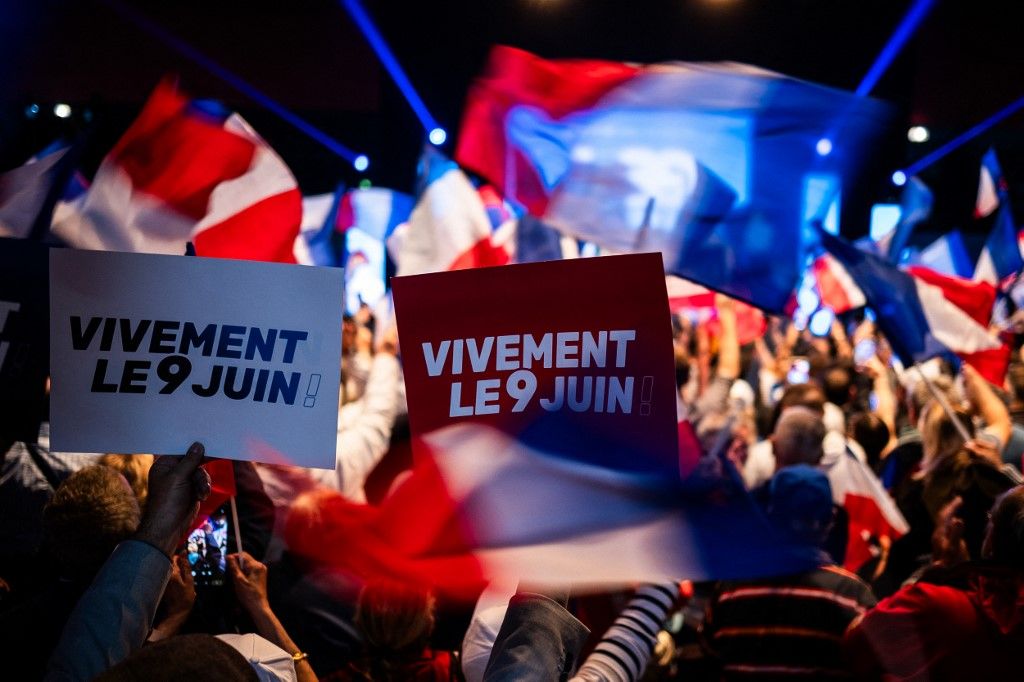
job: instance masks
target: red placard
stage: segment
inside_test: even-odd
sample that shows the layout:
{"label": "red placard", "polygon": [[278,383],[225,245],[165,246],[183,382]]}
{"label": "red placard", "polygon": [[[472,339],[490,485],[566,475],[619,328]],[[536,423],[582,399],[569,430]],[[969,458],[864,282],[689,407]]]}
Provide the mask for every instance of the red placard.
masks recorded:
{"label": "red placard", "polygon": [[539,451],[617,470],[675,475],[678,469],[675,383],[671,325],[661,255],[635,254],[456,271],[395,278],[393,284],[412,431],[418,437],[457,423],[472,422],[500,429]]}

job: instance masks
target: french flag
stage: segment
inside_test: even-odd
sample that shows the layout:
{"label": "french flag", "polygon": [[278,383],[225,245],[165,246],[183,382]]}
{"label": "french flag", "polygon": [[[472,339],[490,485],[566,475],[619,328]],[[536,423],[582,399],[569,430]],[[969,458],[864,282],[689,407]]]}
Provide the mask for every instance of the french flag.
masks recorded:
{"label": "french flag", "polygon": [[[813,241],[805,229],[808,218],[825,208],[816,204],[855,172],[885,113],[879,103],[744,65],[668,63],[640,66],[611,62],[545,60],[520,50],[500,46],[494,49],[484,74],[470,91],[455,160],[495,183],[506,196],[563,233],[617,253],[661,251],[668,271],[769,311],[783,311],[798,281]],[[825,139],[844,145],[824,161],[815,149]]]}
{"label": "french flag", "polygon": [[294,249],[302,218],[301,195],[294,177],[280,158],[237,113],[222,119],[191,102],[166,80],[154,90],[139,116],[103,161],[79,209],[54,222],[51,230],[72,247],[91,249],[174,254],[184,253],[186,242],[193,241],[198,255],[295,263]]}
{"label": "french flag", "polygon": [[348,190],[340,186],[335,193],[303,197],[302,238],[297,246],[297,258],[300,263],[340,267],[344,261],[345,235],[349,229],[355,228],[370,236],[385,242],[397,228],[408,220],[414,203],[412,196],[390,189],[373,187]]}
{"label": "french flag", "polygon": [[822,243],[850,279],[862,293],[867,305],[874,310],[879,325],[896,353],[907,366],[946,352],[954,353],[970,364],[992,383],[1002,385],[1009,360],[1009,347],[988,329],[996,294],[995,288],[987,283],[945,276],[922,267],[910,267],[906,273],[876,256],[862,252],[840,238],[821,232]]}
{"label": "french flag", "polygon": [[1004,204],[997,211],[994,223],[975,267],[974,279],[1001,288],[1006,281],[1013,278],[1024,269],[1024,257],[1022,257],[1019,234],[1012,217],[1008,202]]}
{"label": "french flag", "polygon": [[[994,150],[990,148],[983,157],[980,172],[979,185],[975,208],[975,218],[991,224],[989,235],[975,267],[974,279],[1000,287],[1024,268],[1024,258],[1021,253],[1020,236],[1014,221],[1008,198],[1008,187]],[[989,218],[995,213],[994,219]]]}
{"label": "french flag", "polygon": [[987,217],[996,211],[1003,202],[1006,191],[1006,184],[997,158],[994,149],[989,149],[983,157],[979,177],[979,183],[974,213],[975,218],[979,219]]}
{"label": "french flag", "polygon": [[892,498],[870,468],[847,449],[837,456],[825,458],[820,465],[828,476],[835,503],[843,507],[848,517],[848,534],[844,566],[850,570],[856,570],[872,557],[871,540],[878,538],[896,539],[909,532],[909,525]]}
{"label": "french flag", "polygon": [[812,265],[812,271],[822,304],[832,309],[834,313],[840,314],[866,305],[866,300],[863,293],[842,264],[830,254],[826,253],[818,257]]}
{"label": "french flag", "polygon": [[[707,322],[709,334],[717,336],[719,328],[715,298],[715,292],[680,277],[668,276],[666,282],[670,312],[677,313],[694,310],[701,319]],[[735,307],[738,343],[742,345],[752,342],[763,335],[767,324],[764,314],[756,308],[737,301]]]}
{"label": "french flag", "polygon": [[924,267],[941,274],[971,279],[975,269],[969,258],[960,230],[954,230],[949,233],[940,237],[912,257],[910,264]]}
{"label": "french flag", "polygon": [[512,262],[515,248],[514,221],[509,221],[496,230],[483,198],[459,166],[432,148],[428,148],[421,159],[419,182],[421,188],[417,202],[406,223],[397,227],[388,241],[388,249],[396,263],[399,276],[471,268],[502,265]]}
{"label": "french flag", "polygon": [[425,453],[409,476],[375,509],[346,501],[337,493],[321,491],[315,501],[295,504],[284,537],[293,554],[363,579],[384,577],[438,589],[448,596],[475,599],[486,580],[506,578],[551,585],[569,584],[582,591],[657,579],[724,579],[799,572],[814,564],[815,554],[806,548],[789,546],[773,533],[754,506],[740,492],[717,488],[700,492],[675,490],[647,474],[585,465],[537,448],[498,429],[460,424],[434,433],[418,443],[417,452]]}

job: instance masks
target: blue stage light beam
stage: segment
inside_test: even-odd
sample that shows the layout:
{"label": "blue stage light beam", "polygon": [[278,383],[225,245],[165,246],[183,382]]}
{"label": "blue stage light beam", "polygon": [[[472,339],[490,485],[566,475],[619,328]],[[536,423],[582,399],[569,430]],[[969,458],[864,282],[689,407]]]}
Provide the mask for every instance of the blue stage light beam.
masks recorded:
{"label": "blue stage light beam", "polygon": [[[430,141],[436,145],[443,144],[445,136],[444,130],[428,110],[425,104],[416,91],[381,34],[358,0],[339,0],[340,3],[354,21],[408,103],[426,131],[430,134]],[[433,141],[440,138],[440,143]]]}
{"label": "blue stage light beam", "polygon": [[919,174],[924,169],[938,161],[950,153],[988,130],[1010,116],[1024,108],[1024,96],[1018,99],[1004,108],[933,151],[910,165],[903,171],[907,177]]}
{"label": "blue stage light beam", "polygon": [[134,24],[186,58],[204,68],[212,74],[251,100],[274,114],[339,157],[354,165],[359,161],[362,167],[356,170],[364,171],[369,164],[365,155],[359,154],[291,111],[240,77],[211,59],[188,43],[169,32],[157,23],[119,0],[103,0],[103,2]]}
{"label": "blue stage light beam", "polygon": [[866,96],[871,92],[891,64],[935,4],[935,0],[915,0],[864,77],[856,90],[857,96]]}

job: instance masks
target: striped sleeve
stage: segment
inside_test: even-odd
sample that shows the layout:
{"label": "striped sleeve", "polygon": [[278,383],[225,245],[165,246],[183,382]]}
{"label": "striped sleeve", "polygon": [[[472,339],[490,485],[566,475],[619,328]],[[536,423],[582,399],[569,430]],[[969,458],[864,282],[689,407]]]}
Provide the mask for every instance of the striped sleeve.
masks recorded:
{"label": "striped sleeve", "polygon": [[655,584],[641,586],[570,682],[631,682],[639,679],[645,670],[657,641],[657,634],[676,601],[679,585],[671,583]]}

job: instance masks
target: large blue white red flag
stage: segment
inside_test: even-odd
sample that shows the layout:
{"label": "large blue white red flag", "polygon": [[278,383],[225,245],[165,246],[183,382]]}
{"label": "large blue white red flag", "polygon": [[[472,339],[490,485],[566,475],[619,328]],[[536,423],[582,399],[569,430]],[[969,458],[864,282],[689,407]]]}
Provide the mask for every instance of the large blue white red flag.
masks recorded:
{"label": "large blue white red flag", "polygon": [[417,202],[406,223],[393,232],[388,247],[397,266],[398,276],[507,264],[511,261],[514,250],[514,221],[508,220],[506,230],[496,229],[481,195],[458,165],[433,148],[428,148],[421,157],[418,182],[419,188]]}
{"label": "large blue white red flag", "polygon": [[885,110],[879,103],[743,65],[669,63],[640,67],[610,62],[545,60],[514,48],[496,47],[486,71],[470,92],[455,159],[497,184],[503,192],[558,229],[613,251],[662,251],[668,271],[770,310],[783,311],[801,275],[813,238],[808,225],[826,214],[843,182],[850,179]]}
{"label": "large blue white red flag", "polygon": [[943,353],[953,353],[973,366],[989,381],[1001,386],[1009,358],[1009,347],[988,328],[997,291],[990,284],[945,276],[921,267],[912,267],[904,272],[879,257],[862,252],[838,237],[823,233],[820,238],[836,264],[857,287],[875,313],[878,324],[895,352],[906,366]]}
{"label": "large blue white red flag", "polygon": [[294,249],[302,217],[301,195],[294,177],[277,154],[236,113],[224,119],[194,105],[166,80],[151,95],[139,116],[102,163],[79,208],[56,218],[51,230],[74,248],[176,254],[184,253],[186,242],[193,241],[198,255],[295,263]]}
{"label": "large blue white red flag", "polygon": [[336,499],[318,505],[317,516],[344,519],[325,534],[298,526],[287,537],[291,550],[349,570],[458,589],[485,578],[507,578],[587,588],[657,578],[725,578],[800,571],[815,561],[813,553],[778,540],[742,490],[726,478],[691,472],[698,453],[680,451],[677,434],[672,342],[662,262],[655,253],[567,260],[394,278],[394,295],[403,350],[411,430],[417,439],[417,469],[378,510],[357,510]]}

